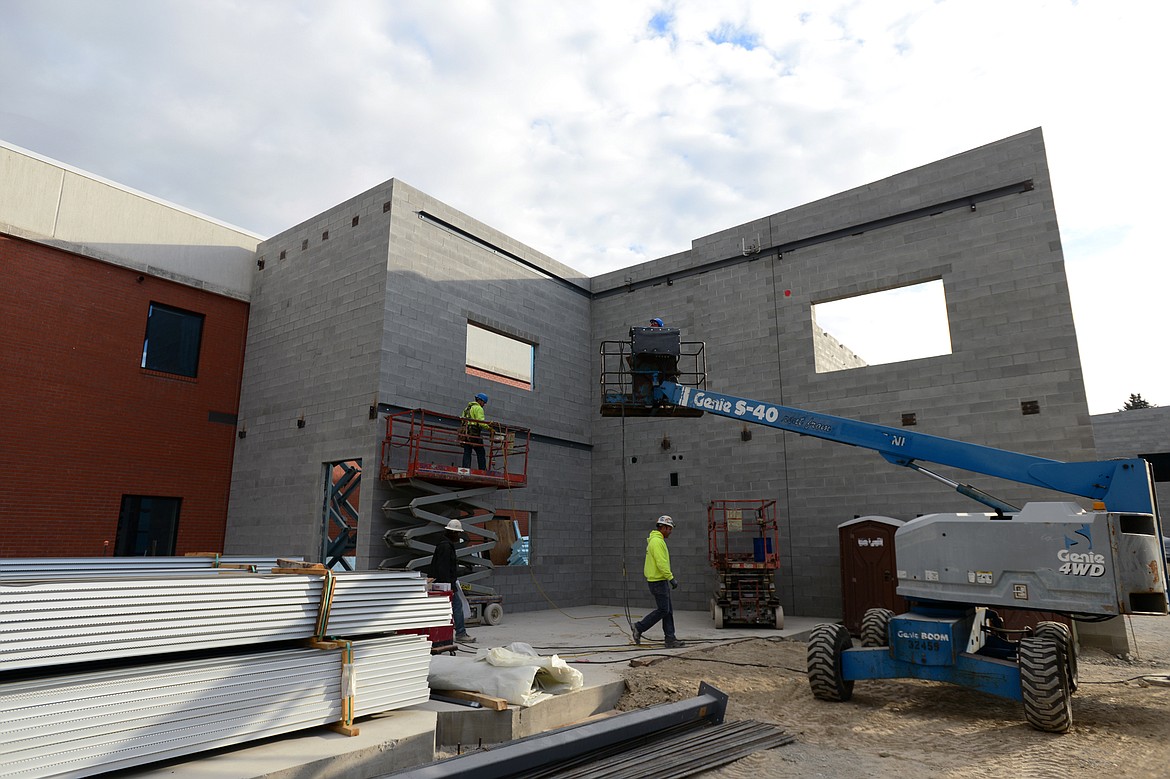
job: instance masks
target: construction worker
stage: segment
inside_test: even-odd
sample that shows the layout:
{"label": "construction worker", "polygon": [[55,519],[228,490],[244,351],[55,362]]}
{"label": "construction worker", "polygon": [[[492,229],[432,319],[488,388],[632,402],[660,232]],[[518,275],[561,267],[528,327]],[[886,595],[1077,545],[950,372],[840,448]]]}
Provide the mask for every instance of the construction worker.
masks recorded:
{"label": "construction worker", "polygon": [[678,583],[671,571],[669,553],[666,543],[674,528],[673,519],[667,515],[661,515],[656,521],[656,527],[648,536],[644,569],[644,573],[650,591],[655,600],[656,609],[632,626],[634,642],[641,645],[642,635],[661,620],[667,649],[681,647],[686,644],[676,638],[671,599],[671,590],[678,588]]}
{"label": "construction worker", "polygon": [[471,644],[476,640],[466,632],[465,626],[463,597],[458,581],[458,570],[456,546],[462,539],[463,527],[459,520],[451,519],[444,528],[444,535],[436,544],[428,570],[429,575],[434,578],[436,582],[449,584],[452,591],[452,606],[456,640]]}
{"label": "construction worker", "polygon": [[472,453],[476,454],[478,470],[483,471],[487,470],[486,455],[483,439],[484,432],[490,432],[491,428],[485,421],[485,413],[484,408],[488,402],[488,396],[482,392],[475,395],[472,401],[468,403],[461,416],[460,440],[463,445],[462,467],[470,470]]}
{"label": "construction worker", "polygon": [[[656,383],[677,377],[677,355],[671,356],[654,353],[637,353],[626,356],[627,363],[630,367],[633,398],[635,402],[645,405],[653,405],[653,390]],[[652,329],[664,328],[664,320],[658,316],[649,320],[648,327]],[[635,328],[630,328],[631,343],[635,340]]]}

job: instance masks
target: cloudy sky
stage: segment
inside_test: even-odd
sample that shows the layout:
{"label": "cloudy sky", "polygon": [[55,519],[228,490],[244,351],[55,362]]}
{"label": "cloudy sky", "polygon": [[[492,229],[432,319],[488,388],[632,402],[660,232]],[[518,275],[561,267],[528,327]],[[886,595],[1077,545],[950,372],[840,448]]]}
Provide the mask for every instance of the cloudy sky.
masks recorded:
{"label": "cloudy sky", "polygon": [[1170,3],[1159,0],[802,0],[331,0],[0,0],[0,139],[267,237],[391,177],[404,181],[591,276],[686,249],[696,237],[882,178],[1040,125],[1045,130],[1091,413],[1115,412],[1133,392],[1158,405],[1170,405],[1170,362],[1164,342],[1170,266],[1159,229],[1169,177],[1164,121]]}

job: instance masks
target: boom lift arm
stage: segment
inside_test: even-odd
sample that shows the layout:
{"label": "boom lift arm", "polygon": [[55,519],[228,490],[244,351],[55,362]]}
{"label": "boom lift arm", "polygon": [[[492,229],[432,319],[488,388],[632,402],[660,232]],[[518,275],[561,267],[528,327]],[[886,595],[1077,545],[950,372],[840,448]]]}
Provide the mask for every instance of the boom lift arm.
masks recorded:
{"label": "boom lift arm", "polygon": [[756,400],[747,399],[665,381],[656,388],[655,398],[674,405],[876,451],[890,463],[911,468],[950,485],[959,493],[988,505],[999,513],[1015,513],[1018,509],[970,486],[954,482],[919,465],[919,461],[949,466],[1100,501],[1112,512],[1156,514],[1149,465],[1141,458],[1069,463],[838,417]]}

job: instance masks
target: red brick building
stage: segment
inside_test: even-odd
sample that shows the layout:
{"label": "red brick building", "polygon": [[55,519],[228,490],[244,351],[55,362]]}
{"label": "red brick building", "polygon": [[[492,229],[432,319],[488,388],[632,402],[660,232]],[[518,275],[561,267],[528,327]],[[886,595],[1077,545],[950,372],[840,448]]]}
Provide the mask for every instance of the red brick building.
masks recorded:
{"label": "red brick building", "polygon": [[[0,557],[178,554],[223,549],[248,315],[246,296],[233,288],[224,264],[246,267],[251,258],[246,241],[227,254],[214,245],[192,259],[190,241],[222,241],[221,233],[244,234],[199,216],[1,145],[6,195],[0,193],[0,437]],[[46,210],[55,200],[61,206],[49,217]],[[128,213],[140,218],[117,222]]]}

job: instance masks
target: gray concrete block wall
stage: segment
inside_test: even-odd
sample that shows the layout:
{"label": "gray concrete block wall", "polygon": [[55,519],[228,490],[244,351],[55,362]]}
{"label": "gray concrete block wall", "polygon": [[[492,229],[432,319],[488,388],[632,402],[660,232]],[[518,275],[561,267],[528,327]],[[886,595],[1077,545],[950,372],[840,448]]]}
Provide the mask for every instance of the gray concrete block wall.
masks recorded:
{"label": "gray concrete block wall", "polygon": [[[904,411],[917,414],[918,426],[906,429],[1062,460],[1093,459],[1092,439],[1041,133],[1036,130],[768,218],[765,246],[775,246],[1031,179],[1035,188],[978,202],[975,209],[963,208],[864,231],[776,256],[767,253],[739,264],[597,300],[594,306],[594,339],[621,337],[631,322],[656,312],[684,329],[685,338],[706,341],[710,389],[897,427]],[[620,444],[647,457],[634,505],[640,516],[675,504],[688,520],[671,538],[672,559],[686,585],[678,598],[679,608],[705,608],[714,578],[706,564],[705,505],[710,498],[777,498],[782,532],[782,601],[791,614],[832,615],[841,613],[837,525],[858,515],[875,514],[905,519],[935,511],[980,511],[980,506],[923,477],[889,465],[874,453],[754,426],[752,442],[739,442],[741,422],[708,417],[698,420],[628,420],[624,435],[609,418],[594,422],[594,488],[612,482],[618,470],[604,455]],[[941,278],[946,290],[953,354],[824,374],[815,373],[811,308],[815,303]],[[597,292],[620,287],[627,276],[646,280],[734,257],[758,229],[758,221],[696,240],[690,253],[593,280]],[[1009,501],[1070,498],[1008,482],[960,473],[961,477]],[[694,483],[663,488],[659,472],[671,467],[653,450],[666,430]],[[637,536],[612,520],[613,496],[595,496],[595,533]],[[616,565],[612,557],[596,555],[595,590],[601,597]],[[1041,414],[1021,416],[1021,400],[1038,400]]]}
{"label": "gray concrete block wall", "polygon": [[[380,421],[369,419],[369,406],[376,403],[390,215],[382,213],[382,202],[388,200],[392,182],[385,183],[263,242],[256,252],[264,267],[254,267],[251,303],[238,427],[246,436],[237,440],[225,551],[231,553],[296,554],[316,561],[321,555],[325,463],[360,458],[366,471],[376,473]],[[362,517],[369,516],[369,491],[362,492]]]}
{"label": "gray concrete block wall", "polygon": [[[400,181],[394,186],[382,334],[382,359],[378,379],[379,401],[407,408],[421,407],[457,416],[477,391],[488,393],[487,419],[530,429],[536,437],[529,454],[529,488],[496,493],[495,508],[531,511],[531,567],[497,569],[486,583],[503,594],[507,611],[549,607],[549,599],[561,606],[590,603],[589,594],[579,583],[588,576],[591,551],[589,421],[592,410],[588,328],[590,313],[587,280],[578,273]],[[466,330],[468,321],[535,345],[534,377],[531,391],[466,374]],[[365,554],[374,566],[386,553],[381,537],[388,526],[377,511],[372,519]],[[476,238],[472,241],[418,215],[424,211]],[[490,247],[516,255],[541,270],[524,267]],[[388,493],[381,484],[373,488],[377,507]],[[550,279],[546,273],[565,279],[564,283]]]}
{"label": "gray concrete block wall", "polygon": [[[388,553],[381,538],[388,526],[380,507],[390,493],[378,480],[380,444],[385,434],[385,415],[369,420],[369,407],[380,403],[403,408],[423,408],[458,415],[475,391],[490,393],[489,418],[532,429],[537,436],[530,455],[529,475],[533,488],[498,493],[497,508],[532,511],[532,567],[497,570],[489,583],[501,591],[508,610],[587,604],[591,549],[589,419],[591,391],[588,282],[577,273],[402,183],[390,180],[263,243],[258,252],[265,268],[256,269],[240,420],[247,435],[238,442],[226,551],[260,550],[318,558],[321,541],[324,462],[360,458],[365,468],[359,506],[358,568],[375,567]],[[528,391],[466,375],[465,342],[468,320],[537,345],[534,387]],[[423,210],[568,282],[560,283],[419,217]]]}

